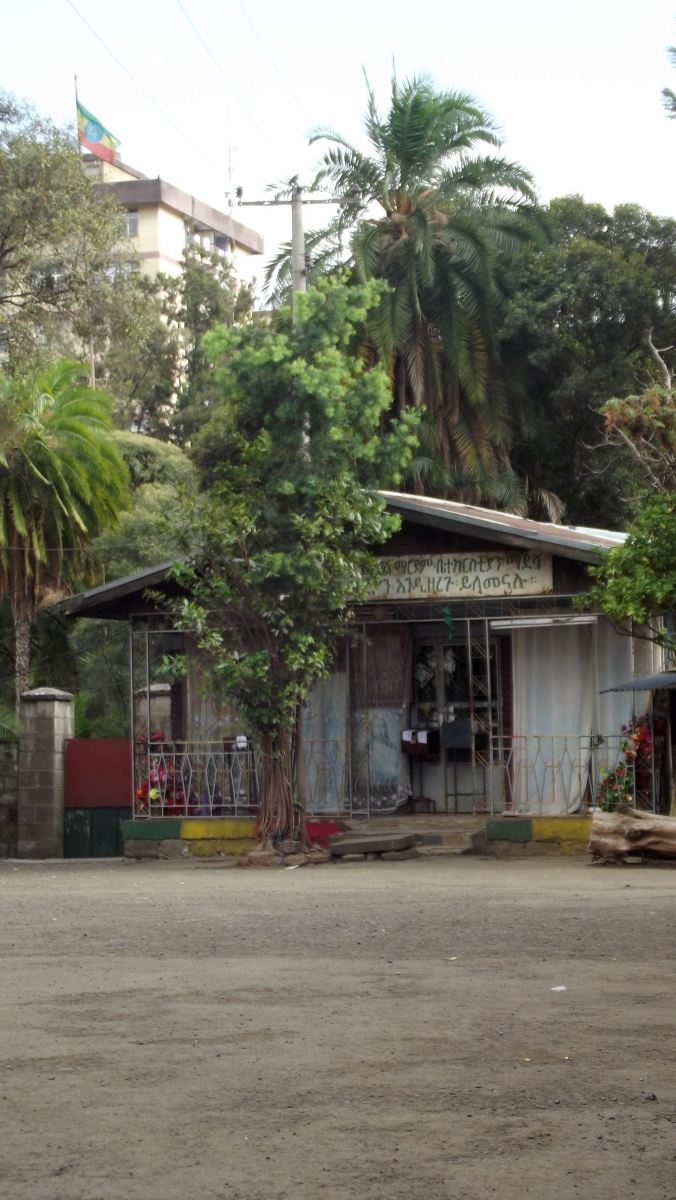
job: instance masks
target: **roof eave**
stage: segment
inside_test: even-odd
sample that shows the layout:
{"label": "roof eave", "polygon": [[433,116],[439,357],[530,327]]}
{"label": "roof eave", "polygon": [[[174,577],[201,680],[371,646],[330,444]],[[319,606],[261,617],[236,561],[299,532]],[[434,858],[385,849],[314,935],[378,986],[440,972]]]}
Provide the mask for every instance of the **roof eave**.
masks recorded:
{"label": "roof eave", "polygon": [[58,602],[51,607],[53,611],[65,616],[76,617],[103,603],[112,603],[138,591],[140,586],[148,588],[164,583],[173,564],[171,560],[152,568],[148,568],[121,579],[86,590]]}
{"label": "roof eave", "polygon": [[544,548],[551,547],[558,556],[588,563],[598,563],[598,553],[607,547],[590,547],[589,542],[579,542],[566,538],[561,538],[554,534],[545,534],[532,530],[514,531],[498,524],[500,514],[496,512],[496,523],[482,523],[475,517],[458,512],[448,513],[428,508],[422,509],[414,502],[403,499],[395,500],[387,496],[387,506],[404,513],[411,522],[446,530],[450,524],[464,526],[468,532],[480,539],[494,541],[498,539],[505,544],[520,548],[529,547],[534,543]]}

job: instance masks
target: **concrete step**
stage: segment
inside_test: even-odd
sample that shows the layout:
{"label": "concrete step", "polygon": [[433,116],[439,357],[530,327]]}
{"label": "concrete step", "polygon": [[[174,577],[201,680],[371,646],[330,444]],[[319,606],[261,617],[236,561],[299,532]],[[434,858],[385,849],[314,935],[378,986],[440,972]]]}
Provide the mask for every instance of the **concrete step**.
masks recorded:
{"label": "concrete step", "polygon": [[456,857],[462,855],[465,851],[466,847],[454,846],[431,846],[421,845],[419,848],[419,856],[422,858],[439,858]]}
{"label": "concrete step", "polygon": [[421,841],[420,848],[439,849],[453,848],[458,849],[464,849],[472,847],[472,838],[475,832],[471,830],[459,830],[455,832],[439,834],[424,832],[420,834]]}
{"label": "concrete step", "polygon": [[327,840],[328,849],[332,855],[341,857],[345,855],[373,853],[382,853],[401,852],[417,846],[420,840],[417,834],[413,832],[388,832],[381,831],[366,834],[348,833],[332,835]]}

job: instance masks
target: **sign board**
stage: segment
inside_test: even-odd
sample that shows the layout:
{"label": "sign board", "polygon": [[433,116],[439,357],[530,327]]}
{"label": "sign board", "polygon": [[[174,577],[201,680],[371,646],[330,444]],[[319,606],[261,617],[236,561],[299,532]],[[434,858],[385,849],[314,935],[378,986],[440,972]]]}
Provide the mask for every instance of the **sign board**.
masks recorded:
{"label": "sign board", "polygon": [[478,551],[415,557],[379,557],[381,573],[380,583],[370,599],[423,600],[430,599],[532,596],[551,593],[553,588],[552,558],[550,554],[529,551],[491,552]]}

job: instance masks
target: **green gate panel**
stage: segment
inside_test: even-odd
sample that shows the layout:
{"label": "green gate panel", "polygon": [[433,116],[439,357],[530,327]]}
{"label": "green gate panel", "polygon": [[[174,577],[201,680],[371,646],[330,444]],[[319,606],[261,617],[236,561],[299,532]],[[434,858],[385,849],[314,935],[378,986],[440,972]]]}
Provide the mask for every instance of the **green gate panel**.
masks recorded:
{"label": "green gate panel", "polygon": [[117,856],[124,857],[124,835],[122,825],[122,821],[131,821],[133,814],[132,808],[117,808],[118,822],[117,845]]}
{"label": "green gate panel", "polygon": [[91,813],[91,857],[116,857],[118,853],[119,820],[117,808],[92,808]]}
{"label": "green gate panel", "polygon": [[82,858],[91,856],[92,824],[92,809],[67,808],[64,813],[64,858]]}

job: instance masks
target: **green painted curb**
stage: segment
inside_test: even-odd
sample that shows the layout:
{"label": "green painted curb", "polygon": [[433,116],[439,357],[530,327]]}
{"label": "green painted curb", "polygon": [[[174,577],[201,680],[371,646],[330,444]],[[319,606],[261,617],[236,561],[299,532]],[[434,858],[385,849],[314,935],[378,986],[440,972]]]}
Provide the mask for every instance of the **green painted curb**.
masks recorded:
{"label": "green painted curb", "polygon": [[531,819],[508,818],[488,821],[486,827],[486,834],[489,841],[527,842],[533,839],[532,823]]}
{"label": "green painted curb", "polygon": [[132,840],[153,840],[176,839],[181,837],[182,818],[158,818],[154,819],[128,820],[122,822],[122,830],[125,841]]}

